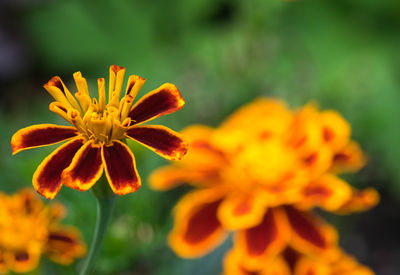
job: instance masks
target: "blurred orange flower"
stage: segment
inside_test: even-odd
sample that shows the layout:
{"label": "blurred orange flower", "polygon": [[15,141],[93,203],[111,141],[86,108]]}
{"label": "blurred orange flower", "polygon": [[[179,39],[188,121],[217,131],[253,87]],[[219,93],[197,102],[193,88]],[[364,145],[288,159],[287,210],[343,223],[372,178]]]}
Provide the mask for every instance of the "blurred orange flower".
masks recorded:
{"label": "blurred orange flower", "polygon": [[333,261],[339,258],[336,230],[312,213],[312,208],[319,207],[327,211],[344,214],[359,211],[363,211],[377,204],[379,197],[375,189],[358,190],[352,187],[337,175],[344,172],[355,172],[365,164],[366,158],[357,143],[350,139],[351,129],[348,123],[335,111],[320,111],[312,104],[307,105],[297,111],[290,111],[282,101],[261,98],[246,106],[242,107],[215,129],[200,125],[191,126],[183,131],[183,135],[190,141],[188,154],[183,160],[161,168],[153,172],[150,178],[150,185],[157,190],[167,190],[183,183],[189,183],[198,188],[183,197],[174,209],[175,225],[169,236],[169,244],[176,253],[183,257],[199,257],[211,251],[223,241],[231,230],[235,232],[234,247],[245,265],[253,269],[265,265],[266,260],[277,256],[290,246],[305,255]]}
{"label": "blurred orange flower", "polygon": [[69,187],[82,191],[90,189],[102,175],[104,169],[109,183],[115,194],[122,195],[136,191],[142,184],[136,168],[135,159],[130,149],[123,141],[128,138],[136,141],[164,157],[171,160],[178,160],[186,153],[187,147],[180,135],[166,127],[157,125],[140,125],[145,122],[176,111],[183,107],[185,102],[175,85],[167,83],[150,92],[133,104],[135,97],[145,82],[145,79],[135,75],[129,77],[124,97],[120,100],[125,68],[114,65],[110,67],[108,102],[106,104],[105,81],[103,77],[98,79],[99,99],[91,99],[86,81],[78,71],[74,76],[78,92],[73,96],[58,76],[52,78],[44,87],[55,100],[49,107],[51,111],[59,115],[74,126],[62,126],[50,124],[35,125],[21,129],[13,135],[11,142],[13,154],[29,149],[69,140],[44,159],[35,172],[33,178],[33,184],[36,190],[45,197],[51,199],[55,197],[63,184]]}
{"label": "blurred orange flower", "polygon": [[335,261],[329,262],[319,258],[313,258],[299,252],[291,248],[287,248],[277,257],[268,259],[262,267],[252,269],[244,266],[239,255],[233,250],[229,251],[225,257],[224,264],[225,275],[292,275],[374,275],[373,271],[367,267],[361,265],[352,257],[341,251]]}
{"label": "blurred orange flower", "polygon": [[46,254],[50,259],[60,264],[69,265],[77,258],[84,256],[86,253],[86,247],[82,240],[80,232],[75,228],[59,224],[61,219],[65,216],[66,211],[63,205],[56,203],[46,206],[34,193],[27,189],[10,196],[0,192],[0,273],[6,273],[10,271],[17,272],[27,272],[36,268],[42,254]]}

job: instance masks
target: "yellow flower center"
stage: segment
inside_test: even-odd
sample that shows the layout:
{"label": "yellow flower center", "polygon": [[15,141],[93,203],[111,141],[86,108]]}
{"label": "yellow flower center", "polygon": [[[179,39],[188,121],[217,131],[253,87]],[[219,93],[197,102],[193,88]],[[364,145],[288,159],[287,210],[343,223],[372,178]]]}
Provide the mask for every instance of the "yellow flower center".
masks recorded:
{"label": "yellow flower center", "polygon": [[[270,138],[260,142],[249,143],[242,147],[231,159],[232,163],[226,167],[222,174],[224,178],[224,182],[228,182],[231,186],[244,192],[256,192],[261,188],[280,192],[287,182],[288,187],[292,187],[297,184],[296,177],[298,176],[300,166],[294,151],[281,140],[277,138]],[[303,181],[299,182],[300,185]]]}
{"label": "yellow flower center", "polygon": [[75,72],[74,77],[78,91],[73,97],[59,77],[54,77],[44,86],[56,101],[50,104],[50,110],[56,113],[74,125],[81,134],[88,139],[92,139],[96,143],[103,143],[108,144],[115,140],[120,140],[124,138],[124,134],[131,123],[131,119],[128,116],[134,100],[137,94],[146,80],[133,74],[129,77],[128,82],[124,96],[120,100],[125,69],[114,65],[110,67],[109,91],[108,96],[108,103],[106,103],[105,81],[103,77],[98,79],[98,91],[99,95],[98,100],[90,97],[86,81],[82,76],[80,72]]}

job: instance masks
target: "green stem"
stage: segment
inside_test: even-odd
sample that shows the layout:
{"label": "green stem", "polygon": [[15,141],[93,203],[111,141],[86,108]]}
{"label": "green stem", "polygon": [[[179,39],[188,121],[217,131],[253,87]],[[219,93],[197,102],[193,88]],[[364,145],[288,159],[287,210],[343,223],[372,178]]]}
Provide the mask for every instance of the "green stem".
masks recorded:
{"label": "green stem", "polygon": [[97,216],[96,225],[92,242],[89,253],[86,258],[78,275],[86,275],[90,273],[94,266],[97,257],[99,253],[113,212],[115,201],[115,196],[108,184],[106,177],[104,176],[92,187],[92,191],[96,198],[97,204]]}

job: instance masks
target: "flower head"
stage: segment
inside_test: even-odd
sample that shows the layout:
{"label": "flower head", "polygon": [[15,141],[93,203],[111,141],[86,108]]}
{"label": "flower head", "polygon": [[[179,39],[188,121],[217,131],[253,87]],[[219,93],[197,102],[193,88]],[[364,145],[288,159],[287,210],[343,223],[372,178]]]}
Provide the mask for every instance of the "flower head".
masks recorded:
{"label": "flower head", "polygon": [[188,183],[197,188],[180,199],[174,210],[175,224],[169,236],[169,244],[178,255],[191,258],[201,256],[211,251],[223,241],[230,232],[234,231],[234,249],[246,267],[252,269],[265,265],[266,260],[278,257],[286,249],[290,247],[309,257],[319,257],[331,262],[339,257],[336,230],[313,213],[312,208],[319,207],[327,211],[343,214],[358,211],[363,211],[373,206],[378,202],[379,197],[375,189],[357,190],[339,177],[339,173],[356,171],[364,165],[366,159],[358,144],[350,139],[351,131],[349,124],[335,111],[320,111],[313,105],[307,105],[299,110],[291,111],[279,100],[259,99],[235,112],[216,129],[200,125],[191,126],[183,131],[183,135],[189,140],[190,151],[183,161],[174,163],[154,171],[150,178],[151,187],[158,190],[167,190],[183,183]]}
{"label": "flower head", "polygon": [[72,263],[74,259],[84,256],[86,252],[86,247],[81,238],[79,231],[75,228],[62,225],[58,222],[64,217],[66,212],[64,207],[60,204],[54,204],[47,206],[37,197],[31,191],[26,189],[10,196],[0,192],[0,202],[2,207],[0,209],[0,273],[6,273],[10,270],[16,272],[26,272],[35,269],[42,254],[46,254],[49,258],[58,263],[67,265]]}
{"label": "flower head", "polygon": [[251,274],[256,275],[339,275],[374,275],[373,271],[367,267],[359,264],[354,258],[341,251],[340,251],[337,260],[329,262],[318,257],[314,258],[304,254],[291,248],[287,248],[279,256],[267,260],[264,266],[257,268],[249,268],[243,265],[239,254],[234,250],[229,251],[225,257],[224,264],[225,275],[247,275]]}
{"label": "flower head", "polygon": [[33,185],[40,194],[50,199],[54,198],[63,184],[69,187],[82,191],[90,189],[102,175],[104,169],[110,185],[115,194],[121,195],[136,191],[141,185],[141,181],[136,169],[135,158],[127,145],[123,142],[125,138],[133,139],[158,154],[170,160],[179,160],[186,152],[186,143],[182,140],[181,135],[164,126],[156,125],[141,125],[145,122],[176,111],[183,107],[184,101],[175,85],[167,83],[150,92],[135,103],[134,99],[146,80],[133,74],[129,77],[125,92],[121,100],[121,94],[125,68],[113,65],[110,69],[108,96],[108,102],[105,90],[105,81],[102,77],[98,79],[98,87],[99,97],[91,99],[86,81],[78,71],[74,74],[77,90],[74,97],[58,76],[52,78],[44,87],[56,101],[50,104],[49,109],[63,118],[74,126],[62,126],[50,124],[35,125],[21,129],[13,135],[11,142],[13,154],[29,149],[69,140],[44,159],[34,174],[33,179]]}

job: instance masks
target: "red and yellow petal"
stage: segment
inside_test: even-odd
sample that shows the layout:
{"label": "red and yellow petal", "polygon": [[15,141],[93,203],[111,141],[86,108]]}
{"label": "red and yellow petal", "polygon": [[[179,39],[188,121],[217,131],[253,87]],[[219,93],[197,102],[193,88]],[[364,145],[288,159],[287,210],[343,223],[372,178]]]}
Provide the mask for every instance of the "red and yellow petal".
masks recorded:
{"label": "red and yellow petal", "polygon": [[49,145],[64,141],[74,137],[79,134],[75,127],[54,125],[55,124],[40,124],[27,127],[19,130],[12,136],[11,143],[13,155],[21,151],[33,148]]}
{"label": "red and yellow petal", "polygon": [[308,210],[314,207],[318,206],[328,211],[335,211],[339,209],[344,203],[348,201],[352,194],[352,188],[348,184],[348,183],[332,174],[325,174],[321,176],[321,177],[304,187],[302,193],[303,197],[296,206],[304,210]]}
{"label": "red and yellow petal", "polygon": [[79,258],[85,255],[87,250],[85,245],[82,240],[82,237],[80,233],[76,228],[63,226],[59,226],[51,229],[48,238],[45,248],[45,251],[49,258],[55,262],[66,265],[70,264],[77,258]]}
{"label": "red and yellow petal", "polygon": [[1,248],[0,250],[0,274],[6,274],[8,270],[8,266],[7,266],[4,252]]}
{"label": "red and yellow petal", "polygon": [[10,253],[10,257],[12,254],[12,259],[13,260],[9,259],[10,263],[11,264],[10,269],[18,273],[23,273],[31,271],[35,269],[38,265],[40,257],[40,253],[30,253],[26,251],[19,251],[11,254]]}
{"label": "red and yellow petal", "polygon": [[144,122],[150,120],[154,119],[160,116],[168,114],[176,111],[180,109],[184,106],[185,102],[176,86],[170,83],[162,84],[159,88],[148,93],[139,100],[132,108],[128,115],[132,120],[133,124],[139,124]]}
{"label": "red and yellow petal", "polygon": [[318,255],[319,257],[323,257],[327,259],[332,259],[338,256],[337,245],[338,234],[333,227],[322,221],[321,219],[311,212],[302,212],[291,206],[286,206],[284,208],[291,231],[290,237],[291,235],[290,243],[293,248],[302,253],[307,254]]}
{"label": "red and yellow petal", "polygon": [[340,258],[332,264],[331,271],[330,275],[374,275],[375,273],[369,268],[358,263],[354,257],[350,256],[343,252]]}
{"label": "red and yellow petal", "polygon": [[324,173],[331,167],[332,163],[332,153],[330,149],[326,146],[321,145],[316,149],[302,156],[302,162],[304,166],[304,167],[309,173],[310,178],[315,179],[319,177]]}
{"label": "red and yellow petal", "polygon": [[140,188],[141,184],[141,180],[137,171],[136,166],[135,159],[129,147],[123,143],[119,141],[114,141],[112,145],[106,145],[102,146],[102,158],[106,173],[107,178],[111,188],[115,194],[120,195],[124,195],[129,193],[136,192]]}
{"label": "red and yellow petal", "polygon": [[336,212],[336,213],[341,214],[348,214],[356,212],[360,212],[365,211],[377,205],[378,204],[380,199],[379,194],[375,189],[371,188],[367,188],[363,190],[361,190],[353,189],[352,195],[351,196]]}
{"label": "red and yellow petal", "polygon": [[76,138],[64,144],[58,148],[45,158],[35,171],[32,182],[34,187],[38,193],[49,199],[52,199],[56,196],[60,189],[62,184],[62,180],[61,176],[64,169],[68,167],[76,153],[81,147],[84,143],[84,140],[81,138]]}
{"label": "red and yellow petal", "polygon": [[229,196],[225,199],[223,201],[218,209],[218,217],[222,225],[226,228],[232,230],[244,229],[253,227],[261,223],[267,210],[266,204],[262,202],[262,197],[255,195],[238,194],[234,194]]}
{"label": "red and yellow petal", "polygon": [[294,270],[294,274],[297,275],[331,275],[331,270],[330,266],[325,263],[319,261],[315,259],[311,259],[306,257],[303,257],[299,259],[299,260],[296,264]]}
{"label": "red and yellow petal", "polygon": [[324,142],[335,152],[339,150],[345,146],[349,141],[351,133],[351,128],[347,121],[345,121],[341,115],[336,112],[331,110],[321,112],[320,117],[322,129],[322,134]]}
{"label": "red and yellow petal", "polygon": [[252,228],[242,230],[237,233],[235,237],[234,248],[243,260],[243,265],[244,267],[252,270],[261,268],[265,262],[269,257],[273,257],[279,254],[284,249],[287,244],[288,237],[289,235],[287,222],[281,209],[277,208],[272,208],[267,211],[260,224]]}
{"label": "red and yellow petal", "polygon": [[362,151],[359,145],[355,142],[351,142],[339,151],[335,153],[333,157],[332,170],[339,173],[346,172],[356,172],[364,166],[366,162],[366,157]]}
{"label": "red and yellow petal", "polygon": [[203,174],[196,171],[192,171],[178,166],[169,165],[169,166],[160,167],[152,172],[149,178],[149,186],[153,189],[159,191],[166,191],[176,187],[182,184],[187,183],[195,184],[198,182],[202,184]]}
{"label": "red and yellow petal", "polygon": [[72,160],[71,164],[63,171],[62,176],[62,183],[68,187],[76,189],[80,191],[85,191],[91,188],[98,180],[101,176],[103,172],[103,166],[101,154],[101,145],[95,144],[92,140],[85,143],[77,152]]}
{"label": "red and yellow petal", "polygon": [[186,154],[187,150],[187,143],[185,142],[180,134],[164,126],[154,125],[150,126],[134,126],[128,129],[125,135],[130,138],[142,144],[151,150],[165,158],[172,160],[179,160]]}
{"label": "red and yellow petal", "polygon": [[176,206],[174,211],[175,217],[174,227],[169,236],[168,241],[171,247],[179,256],[187,258],[194,258],[203,256],[219,245],[227,237],[227,232],[222,226],[217,216],[217,210],[223,198],[224,193],[221,189],[211,188],[191,192],[181,199]]}
{"label": "red and yellow petal", "polygon": [[230,250],[226,255],[224,259],[224,275],[292,275],[291,271],[288,265],[282,257],[274,257],[266,260],[261,268],[255,269],[249,269],[242,265],[242,260],[239,253],[234,250]]}

